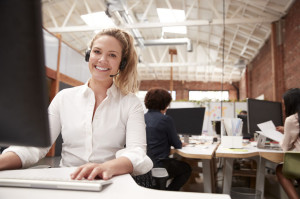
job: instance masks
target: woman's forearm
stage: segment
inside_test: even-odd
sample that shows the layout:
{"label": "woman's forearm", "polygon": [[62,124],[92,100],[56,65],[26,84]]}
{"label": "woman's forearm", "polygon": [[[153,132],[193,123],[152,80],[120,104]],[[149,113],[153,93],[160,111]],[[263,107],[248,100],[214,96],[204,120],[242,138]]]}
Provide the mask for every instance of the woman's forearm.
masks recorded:
{"label": "woman's forearm", "polygon": [[21,160],[18,155],[13,152],[6,152],[8,153],[1,154],[0,157],[0,170],[17,169],[21,168],[22,167],[22,163]]}

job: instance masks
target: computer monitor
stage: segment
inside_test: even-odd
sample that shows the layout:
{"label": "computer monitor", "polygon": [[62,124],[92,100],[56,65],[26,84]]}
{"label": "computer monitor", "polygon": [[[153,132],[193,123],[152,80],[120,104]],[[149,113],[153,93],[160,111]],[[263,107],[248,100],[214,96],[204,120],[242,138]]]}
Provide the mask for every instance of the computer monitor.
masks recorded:
{"label": "computer monitor", "polygon": [[205,112],[205,107],[199,107],[195,108],[171,108],[167,109],[166,115],[168,115],[173,118],[177,132],[178,134],[187,135],[200,135],[202,134],[202,130]]}
{"label": "computer monitor", "polygon": [[255,132],[260,130],[257,125],[257,124],[261,123],[272,120],[274,124],[276,126],[283,126],[282,113],[282,106],[280,102],[276,102],[264,100],[251,99],[247,99],[248,115],[248,131],[253,138]]}
{"label": "computer monitor", "polygon": [[50,138],[47,109],[49,102],[47,88],[45,71],[44,54],[42,24],[41,4],[40,0],[0,0],[0,7],[1,28],[0,35],[0,66],[1,70],[0,83],[0,146],[19,145],[45,147],[50,146]]}

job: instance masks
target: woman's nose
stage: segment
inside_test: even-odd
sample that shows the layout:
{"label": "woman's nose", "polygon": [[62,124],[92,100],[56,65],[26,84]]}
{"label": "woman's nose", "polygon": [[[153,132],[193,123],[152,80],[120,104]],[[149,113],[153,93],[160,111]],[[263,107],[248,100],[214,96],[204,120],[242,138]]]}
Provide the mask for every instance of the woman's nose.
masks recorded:
{"label": "woman's nose", "polygon": [[98,63],[99,62],[107,61],[107,59],[105,55],[100,55],[98,59]]}

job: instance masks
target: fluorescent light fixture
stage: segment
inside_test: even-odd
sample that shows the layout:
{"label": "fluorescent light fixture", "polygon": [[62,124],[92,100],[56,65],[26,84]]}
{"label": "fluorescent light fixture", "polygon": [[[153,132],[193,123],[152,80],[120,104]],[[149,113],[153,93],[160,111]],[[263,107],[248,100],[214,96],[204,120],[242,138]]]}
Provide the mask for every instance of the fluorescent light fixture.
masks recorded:
{"label": "fluorescent light fixture", "polygon": [[97,12],[88,14],[84,15],[81,15],[82,20],[89,26],[92,27],[100,27],[102,28],[115,27],[115,25],[111,19],[104,13],[106,12]]}
{"label": "fluorescent light fixture", "polygon": [[[157,8],[157,12],[160,20],[160,22],[164,23],[175,22],[181,22],[185,20],[185,11],[183,10],[171,9]],[[173,27],[163,27],[162,30],[164,32],[170,32],[174,33],[185,34],[187,33],[187,29],[186,26],[177,26]]]}

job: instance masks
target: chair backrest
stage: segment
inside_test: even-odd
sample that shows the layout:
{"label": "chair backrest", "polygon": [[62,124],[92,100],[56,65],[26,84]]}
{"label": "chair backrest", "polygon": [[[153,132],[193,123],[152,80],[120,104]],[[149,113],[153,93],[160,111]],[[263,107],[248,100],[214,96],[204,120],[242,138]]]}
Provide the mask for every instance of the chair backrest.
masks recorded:
{"label": "chair backrest", "polygon": [[283,169],[282,171],[284,176],[290,179],[300,179],[300,171],[299,167],[300,161],[300,152],[295,152],[289,151],[285,153],[284,158]]}
{"label": "chair backrest", "polygon": [[152,188],[152,178],[151,171],[148,172],[148,173],[141,175],[136,176],[132,176],[136,183],[141,186],[147,188]]}

